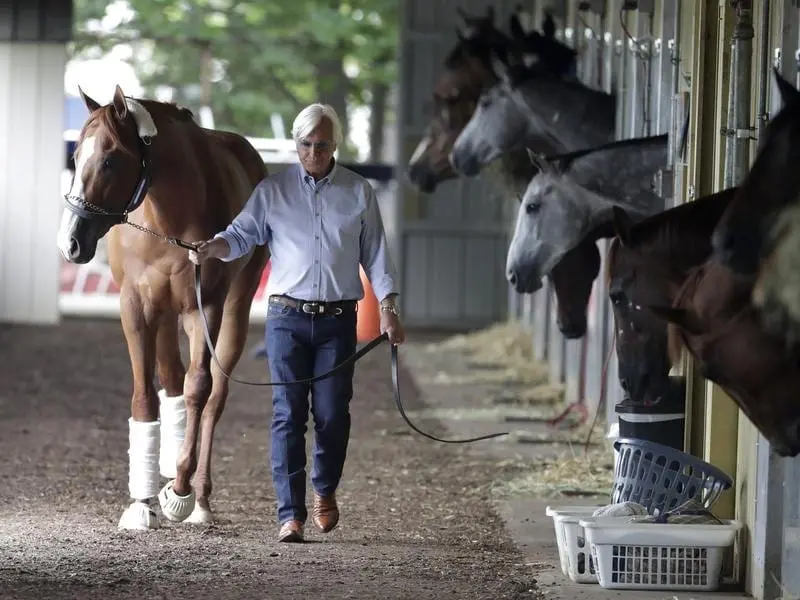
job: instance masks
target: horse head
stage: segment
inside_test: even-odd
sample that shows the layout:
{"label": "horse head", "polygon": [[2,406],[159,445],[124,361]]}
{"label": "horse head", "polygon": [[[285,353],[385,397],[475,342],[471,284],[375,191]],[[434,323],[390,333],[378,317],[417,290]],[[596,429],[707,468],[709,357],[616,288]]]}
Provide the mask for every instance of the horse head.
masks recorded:
{"label": "horse head", "polygon": [[667,328],[661,319],[646,309],[646,305],[668,303],[682,282],[679,275],[680,269],[671,269],[662,252],[650,254],[634,233],[635,225],[626,211],[619,207],[614,207],[614,227],[615,235],[608,248],[606,267],[607,290],[614,320],[619,381],[626,396],[636,403],[662,401],[670,388],[670,359]]}
{"label": "horse head", "polygon": [[542,277],[550,273],[566,253],[577,246],[597,221],[596,215],[607,207],[594,199],[591,194],[573,183],[565,173],[563,168],[556,159],[547,160],[532,154],[530,159],[539,167],[539,172],[531,180],[520,202],[513,236],[508,249],[506,270],[509,283],[520,293],[530,293],[538,289]]}
{"label": "horse head", "polygon": [[651,183],[655,172],[666,164],[666,135],[619,141],[599,147],[545,159],[531,152],[530,159],[540,169],[528,184],[519,207],[514,233],[507,254],[507,279],[519,292],[526,293],[533,289],[541,277],[549,273],[567,252],[578,245],[590,232],[604,228],[604,235],[610,235],[613,205],[625,206],[637,219],[663,209],[663,201],[653,193]]}
{"label": "horse head", "polygon": [[676,340],[675,349],[684,346],[695,359],[702,375],[722,387],[769,442],[778,456],[791,457],[800,455],[800,405],[796,398],[796,390],[800,383],[800,371],[796,368],[800,357],[796,350],[788,349],[783,340],[764,331],[758,314],[750,301],[754,277],[738,275],[714,260],[709,260],[694,271],[686,280],[673,305],[655,305],[648,307],[651,312],[670,324],[672,338]]}
{"label": "horse head", "polygon": [[751,169],[742,182],[737,196],[721,220],[713,237],[715,259],[740,274],[754,274],[769,250],[768,239],[781,211],[796,202],[800,193],[800,170],[796,167],[800,160],[800,92],[774,69],[773,81],[778,90],[782,106],[779,111],[766,127],[759,143],[759,148]]}
{"label": "horse head", "polygon": [[124,222],[128,214],[140,206],[147,194],[151,176],[150,164],[152,140],[158,132],[150,114],[140,102],[126,97],[117,85],[111,104],[102,106],[80,90],[81,95],[90,113],[77,142],[75,157],[75,170],[70,190],[66,195],[58,237],[58,247],[65,260],[77,263],[87,263],[95,254],[98,242],[114,225]]}
{"label": "horse head", "polygon": [[498,81],[481,93],[474,112],[453,145],[449,160],[456,171],[467,176],[474,176],[484,167],[503,155],[525,146],[540,152],[566,152],[607,143],[613,139],[616,119],[614,96],[588,87],[568,76],[566,72],[552,68],[540,62],[531,62],[530,56],[545,56],[541,51],[529,54],[523,51],[502,56],[498,53],[492,53],[491,64]]}
{"label": "horse head", "polygon": [[[470,17],[459,9],[460,24],[457,30],[458,42],[448,55],[434,87],[433,100],[433,115],[420,142],[409,161],[407,176],[413,185],[429,193],[441,182],[459,176],[450,163],[449,157],[454,143],[474,113],[481,93],[496,83],[498,79],[492,56],[511,65],[529,64],[532,68],[557,73],[575,71],[575,54],[568,46],[538,33],[526,31],[521,20],[521,13],[514,13],[510,18],[511,38],[494,26],[494,14],[490,6],[485,17]],[[565,65],[565,54],[571,62]]]}
{"label": "horse head", "polygon": [[556,300],[556,322],[559,330],[566,339],[579,339],[585,334],[587,327],[587,313],[595,279],[600,271],[601,260],[595,237],[589,234],[576,247],[566,252],[559,262],[551,270],[549,277]]}
{"label": "horse head", "polygon": [[494,26],[494,7],[489,6],[484,16],[469,16],[461,8],[457,8],[458,22],[456,29],[457,42],[445,58],[444,67],[437,77],[433,91],[433,115],[423,137],[409,161],[407,176],[410,182],[424,192],[432,192],[440,182],[458,177],[447,160],[453,142],[469,119],[482,89],[496,81],[489,63],[490,51],[493,47],[502,53],[512,45],[512,39]]}

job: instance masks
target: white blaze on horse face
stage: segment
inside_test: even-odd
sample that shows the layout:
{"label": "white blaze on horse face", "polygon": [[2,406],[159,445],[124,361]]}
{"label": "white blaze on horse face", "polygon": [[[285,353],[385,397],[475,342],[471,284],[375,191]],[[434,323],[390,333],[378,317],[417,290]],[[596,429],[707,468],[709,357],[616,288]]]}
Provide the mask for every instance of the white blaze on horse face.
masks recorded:
{"label": "white blaze on horse face", "polygon": [[[75,202],[74,198],[84,198],[84,183],[87,165],[94,154],[96,149],[96,140],[95,136],[89,136],[84,139],[76,153],[75,166],[75,173],[69,195],[71,199],[67,202]],[[68,259],[69,253],[71,236],[73,227],[76,222],[75,215],[65,207],[63,208],[59,230],[57,236],[57,245],[62,255]]]}

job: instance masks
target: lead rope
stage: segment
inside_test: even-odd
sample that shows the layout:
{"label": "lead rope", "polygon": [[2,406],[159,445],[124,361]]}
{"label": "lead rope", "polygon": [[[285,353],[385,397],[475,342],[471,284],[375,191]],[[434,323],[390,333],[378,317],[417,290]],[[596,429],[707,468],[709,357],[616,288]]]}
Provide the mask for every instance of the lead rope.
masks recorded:
{"label": "lead rope", "polygon": [[[382,343],[388,340],[388,334],[383,333],[373,339],[352,355],[326,373],[313,377],[286,382],[253,382],[239,379],[228,374],[222,367],[216,355],[211,337],[206,315],[203,309],[201,286],[201,265],[195,265],[194,272],[196,300],[202,323],[206,344],[213,360],[221,372],[228,380],[245,385],[263,387],[302,384],[310,384],[330,377],[343,368],[354,363]],[[413,424],[405,412],[402,402],[399,385],[399,371],[398,350],[396,345],[390,344],[391,374],[394,398],[396,406],[402,418],[412,430],[429,439],[439,442],[457,444],[470,443],[508,435],[508,432],[494,433],[471,438],[459,439],[443,439],[423,431]],[[178,239],[176,244],[184,248],[190,245]]]}

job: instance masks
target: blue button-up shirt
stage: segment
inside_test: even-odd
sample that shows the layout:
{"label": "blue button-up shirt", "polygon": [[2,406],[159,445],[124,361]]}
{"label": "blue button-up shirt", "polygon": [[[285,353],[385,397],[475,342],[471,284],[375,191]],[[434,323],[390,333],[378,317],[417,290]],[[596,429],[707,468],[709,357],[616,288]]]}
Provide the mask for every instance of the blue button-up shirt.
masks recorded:
{"label": "blue button-up shirt", "polygon": [[267,295],[282,294],[308,301],[360,300],[365,295],[358,270],[361,264],[379,301],[391,293],[397,293],[395,269],[388,252],[386,239],[375,193],[368,181],[356,173],[336,164],[328,175],[317,182],[297,163],[261,181],[254,190],[243,209],[226,229],[215,236],[226,240],[231,249],[224,261],[231,261],[245,254],[255,245],[268,244],[271,255],[271,268],[266,291]]}

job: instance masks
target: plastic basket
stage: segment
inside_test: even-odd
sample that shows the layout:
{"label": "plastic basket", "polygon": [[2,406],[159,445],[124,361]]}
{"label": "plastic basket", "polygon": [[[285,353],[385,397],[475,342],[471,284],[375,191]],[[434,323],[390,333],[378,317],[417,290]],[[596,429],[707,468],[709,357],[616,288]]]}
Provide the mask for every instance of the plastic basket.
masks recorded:
{"label": "plastic basket", "polygon": [[675,509],[690,500],[695,500],[708,509],[717,501],[722,492],[731,487],[732,479],[714,466],[693,456],[670,447],[640,439],[620,438],[613,443],[620,456],[615,468],[614,480],[611,503],[632,501],[643,505],[652,516]]}
{"label": "plastic basket", "polygon": [[[559,556],[561,570],[564,575],[572,578],[570,574],[570,559],[565,526],[563,522],[565,518],[570,518],[591,517],[597,506],[568,505],[568,506],[546,507],[546,515],[552,517],[554,526]],[[579,560],[576,556],[574,560],[576,565],[579,564]],[[575,543],[573,545],[577,548],[579,544]],[[579,536],[583,537],[582,529]]]}
{"label": "plastic basket", "polygon": [[568,561],[567,576],[576,583],[598,583],[598,577],[595,562],[591,550],[591,545],[588,543],[584,529],[580,522],[586,516],[572,515],[561,515],[558,519],[562,528]]}
{"label": "plastic basket", "polygon": [[579,523],[583,528],[594,559],[600,586],[610,589],[635,589],[713,591],[719,588],[724,551],[733,544],[736,533],[742,526],[741,522],[728,520],[721,524],[641,523],[624,522],[624,518],[582,518]]}

